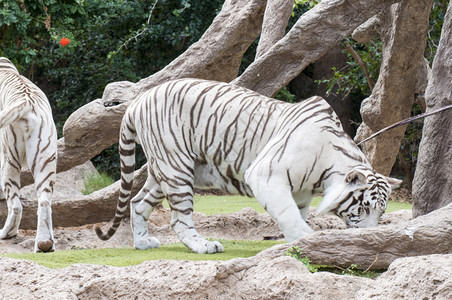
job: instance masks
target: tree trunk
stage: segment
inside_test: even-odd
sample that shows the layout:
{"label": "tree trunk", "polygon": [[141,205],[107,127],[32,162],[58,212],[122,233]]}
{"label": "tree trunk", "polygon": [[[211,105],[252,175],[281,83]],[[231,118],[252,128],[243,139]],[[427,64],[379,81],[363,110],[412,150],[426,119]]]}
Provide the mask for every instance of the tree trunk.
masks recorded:
{"label": "tree trunk", "polygon": [[[362,123],[358,130],[355,140],[360,141],[382,128],[409,117],[417,89],[417,74],[423,70],[425,44],[428,29],[430,12],[433,0],[405,0],[400,3],[388,8],[386,13],[381,15],[381,34],[383,45],[383,59],[378,80],[371,96],[363,101],[361,108]],[[387,132],[363,144],[363,151],[375,169],[382,174],[389,175],[400,148],[400,143],[404,136],[406,125]]]}
{"label": "tree trunk", "polygon": [[[420,145],[418,161],[413,183],[413,215],[416,216],[422,215],[444,206],[452,202],[452,111],[449,110],[426,118],[424,123],[422,140]],[[427,87],[426,96],[427,111],[452,104],[452,2],[450,2],[444,21],[440,42],[433,64],[432,77]]]}

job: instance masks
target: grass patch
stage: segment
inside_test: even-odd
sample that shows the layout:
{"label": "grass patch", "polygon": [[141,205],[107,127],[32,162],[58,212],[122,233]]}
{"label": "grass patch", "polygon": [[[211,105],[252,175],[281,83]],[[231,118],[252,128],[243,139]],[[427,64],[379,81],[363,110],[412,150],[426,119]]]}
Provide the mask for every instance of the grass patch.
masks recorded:
{"label": "grass patch", "polygon": [[400,210],[411,210],[412,208],[412,204],[399,202],[393,201],[388,201],[387,207],[386,209],[386,213],[388,213]]}
{"label": "grass patch", "polygon": [[201,212],[207,215],[224,214],[228,214],[236,212],[244,208],[248,207],[252,208],[258,212],[262,213],[266,212],[265,210],[258,202],[255,198],[251,198],[244,196],[229,195],[223,196],[205,195],[201,196],[197,194],[194,198],[194,211]]}
{"label": "grass patch", "polygon": [[85,195],[91,194],[95,191],[99,190],[108,186],[116,182],[105,173],[103,172],[101,173],[89,173],[84,179],[84,187],[81,192]]}
{"label": "grass patch", "polygon": [[[222,196],[210,195],[194,195],[194,207],[195,211],[203,213],[207,215],[224,214],[228,214],[236,212],[246,207],[250,207],[261,213],[266,213],[265,209],[261,206],[255,198],[251,198],[244,196],[234,196],[226,195]],[[387,213],[399,210],[406,209],[411,210],[412,204],[390,201],[388,201],[386,212]],[[322,199],[320,196],[316,196],[311,203],[311,207],[318,207]],[[168,204],[164,200],[164,206],[169,208]]]}
{"label": "grass patch", "polygon": [[213,254],[199,254],[193,253],[181,243],[163,245],[159,248],[147,250],[137,250],[133,248],[118,248],[114,249],[108,248],[80,250],[70,250],[58,251],[50,253],[15,253],[1,254],[0,256],[33,261],[44,266],[51,268],[63,268],[77,263],[118,266],[119,267],[139,264],[145,261],[158,260],[162,259],[167,260],[228,260],[239,257],[249,257],[254,256],[259,252],[277,244],[282,244],[282,241],[237,241],[219,240],[225,248],[225,252]]}

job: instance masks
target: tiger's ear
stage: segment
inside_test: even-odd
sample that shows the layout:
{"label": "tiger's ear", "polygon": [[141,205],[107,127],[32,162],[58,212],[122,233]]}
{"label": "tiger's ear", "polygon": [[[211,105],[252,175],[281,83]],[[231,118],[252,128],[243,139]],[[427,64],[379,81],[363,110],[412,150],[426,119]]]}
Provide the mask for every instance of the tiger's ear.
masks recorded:
{"label": "tiger's ear", "polygon": [[402,184],[403,181],[395,178],[385,176],[385,179],[389,182],[387,183],[391,186],[391,190],[396,190],[400,188]]}
{"label": "tiger's ear", "polygon": [[367,179],[366,177],[361,171],[357,170],[352,170],[348,172],[345,177],[345,182],[349,184],[365,184],[367,183]]}

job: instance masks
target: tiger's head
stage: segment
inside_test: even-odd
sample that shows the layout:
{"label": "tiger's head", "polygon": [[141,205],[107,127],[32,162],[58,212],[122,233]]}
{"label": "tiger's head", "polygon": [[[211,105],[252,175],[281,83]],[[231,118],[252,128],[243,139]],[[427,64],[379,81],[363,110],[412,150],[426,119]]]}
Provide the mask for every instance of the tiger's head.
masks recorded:
{"label": "tiger's head", "polygon": [[370,169],[362,167],[356,167],[346,174],[343,182],[326,190],[324,198],[317,211],[318,214],[334,214],[340,217],[346,224],[350,228],[376,227],[381,216],[385,211],[388,199],[392,189],[396,188],[401,185],[401,180],[390,178],[377,173]]}

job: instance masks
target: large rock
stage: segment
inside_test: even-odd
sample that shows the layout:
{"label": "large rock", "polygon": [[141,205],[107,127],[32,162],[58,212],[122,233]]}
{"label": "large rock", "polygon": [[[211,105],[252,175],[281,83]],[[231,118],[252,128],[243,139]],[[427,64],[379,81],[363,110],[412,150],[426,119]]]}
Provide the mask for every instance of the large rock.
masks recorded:
{"label": "large rock", "polygon": [[374,283],[357,292],[355,299],[423,299],[427,300],[434,299],[449,299],[452,295],[452,254],[442,255],[436,255],[422,256],[399,259],[393,262],[385,273],[376,279]]}
{"label": "large rock", "polygon": [[449,299],[452,292],[452,254],[415,257],[396,260],[385,273],[375,280],[358,277],[337,275],[325,272],[311,274],[302,263],[295,259],[284,255],[276,255],[271,251],[265,251],[254,257],[245,259],[239,258],[224,262],[218,261],[170,261],[162,260],[145,262],[137,266],[118,267],[78,264],[62,269],[48,269],[35,263],[0,257],[0,296],[5,299],[166,299],[344,299]]}
{"label": "large rock", "polygon": [[[75,167],[71,169],[57,174],[56,178],[54,194],[54,198],[59,199],[73,199],[77,197],[82,197],[83,195],[82,191],[84,187],[84,181],[87,175],[92,174],[92,173],[97,174],[98,172],[94,166],[91,161],[89,161],[81,165]],[[34,184],[30,184],[30,185],[23,187],[20,192],[21,194],[21,198],[26,199],[30,201],[37,201],[37,198],[35,189]]]}

